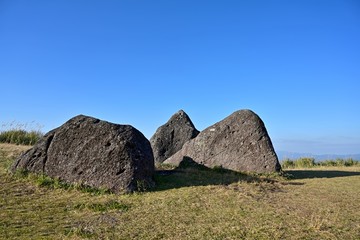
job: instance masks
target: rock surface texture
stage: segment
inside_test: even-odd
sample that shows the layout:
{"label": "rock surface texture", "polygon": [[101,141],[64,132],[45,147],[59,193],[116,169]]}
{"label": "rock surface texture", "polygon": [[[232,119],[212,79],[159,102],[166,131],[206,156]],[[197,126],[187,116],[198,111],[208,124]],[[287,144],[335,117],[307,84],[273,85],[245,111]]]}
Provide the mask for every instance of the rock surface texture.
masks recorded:
{"label": "rock surface texture", "polygon": [[161,163],[181,149],[185,142],[196,137],[200,133],[194,126],[188,115],[182,110],[181,110],[176,113],[169,119],[167,123],[159,127],[156,132],[151,138],[150,141],[153,151],[155,163]]}
{"label": "rock surface texture", "polygon": [[90,117],[80,115],[71,119],[61,126],[47,133],[36,145],[21,156],[17,160],[11,168],[13,172],[17,169],[25,169],[31,172],[45,174],[51,177],[58,178],[68,183],[81,183],[92,187],[109,189],[115,192],[128,192],[137,190],[139,184],[153,184],[154,164],[152,151],[149,141],[136,129],[129,125],[120,125],[111,123]]}
{"label": "rock surface texture", "polygon": [[249,110],[240,110],[232,114],[223,120],[211,126],[204,130],[195,138],[184,144],[183,148],[164,162],[165,163],[177,166],[185,159],[191,159],[200,164],[210,167],[220,166],[227,169],[238,171],[265,173],[280,171],[281,167],[269,136],[262,120],[253,112]]}

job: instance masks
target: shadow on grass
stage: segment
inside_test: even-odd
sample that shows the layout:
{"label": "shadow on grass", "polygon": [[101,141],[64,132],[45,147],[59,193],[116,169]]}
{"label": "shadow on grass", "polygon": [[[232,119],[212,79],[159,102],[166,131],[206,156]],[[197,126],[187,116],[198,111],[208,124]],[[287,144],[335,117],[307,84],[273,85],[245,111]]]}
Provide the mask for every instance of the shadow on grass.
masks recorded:
{"label": "shadow on grass", "polygon": [[345,171],[329,170],[286,170],[285,172],[291,175],[293,179],[300,179],[319,178],[335,178],[340,177],[359,176],[360,172]]}
{"label": "shadow on grass", "polygon": [[180,164],[178,167],[172,170],[157,170],[155,176],[156,187],[151,191],[159,191],[178,188],[194,186],[222,185],[227,185],[241,181],[250,182],[276,182],[266,175],[246,174],[226,169],[219,167],[209,168],[203,165],[198,164],[191,159],[186,157]]}

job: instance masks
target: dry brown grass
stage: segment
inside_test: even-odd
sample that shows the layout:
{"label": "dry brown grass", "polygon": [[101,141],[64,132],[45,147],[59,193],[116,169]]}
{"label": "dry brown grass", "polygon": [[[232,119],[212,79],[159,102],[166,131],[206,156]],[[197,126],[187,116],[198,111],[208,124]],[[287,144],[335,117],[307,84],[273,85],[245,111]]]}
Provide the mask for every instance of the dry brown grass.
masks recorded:
{"label": "dry brown grass", "polygon": [[[0,238],[5,239],[165,239],[360,239],[360,168],[324,168],[320,169],[295,170],[290,172],[294,177],[290,180],[275,176],[242,175],[229,172],[195,169],[183,169],[168,175],[156,175],[158,186],[150,192],[121,195],[84,193],[77,190],[54,189],[46,187],[39,187],[31,178],[15,178],[7,174],[4,170],[0,170]],[[4,169],[5,155],[14,149],[10,146],[0,158],[0,169]],[[118,207],[109,207],[113,203]]]}
{"label": "dry brown grass", "polygon": [[12,158],[16,157],[21,153],[31,148],[33,146],[17,145],[4,143],[0,143],[0,153],[2,153],[2,157]]}

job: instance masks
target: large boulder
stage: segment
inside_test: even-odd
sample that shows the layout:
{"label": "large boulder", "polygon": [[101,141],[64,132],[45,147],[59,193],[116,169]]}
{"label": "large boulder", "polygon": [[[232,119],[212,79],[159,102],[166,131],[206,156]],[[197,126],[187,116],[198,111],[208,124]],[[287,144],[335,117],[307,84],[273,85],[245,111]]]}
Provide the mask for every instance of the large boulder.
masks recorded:
{"label": "large boulder", "polygon": [[220,166],[224,168],[236,171],[253,172],[264,173],[280,171],[281,167],[269,136],[262,120],[253,112],[249,110],[240,110],[232,114],[223,120],[205,129],[195,138],[184,144],[183,148],[164,162],[165,163],[177,166],[185,159],[190,159],[200,164],[210,167]]}
{"label": "large boulder", "polygon": [[187,114],[182,110],[181,110],[176,113],[169,119],[167,123],[159,127],[155,133],[151,138],[150,141],[153,151],[155,163],[161,163],[181,149],[184,143],[197,136],[199,132],[195,127]]}
{"label": "large boulder", "polygon": [[18,158],[11,168],[13,172],[17,169],[25,169],[31,172],[43,174],[54,178],[58,178],[68,183],[78,183],[97,188],[104,188],[112,190],[114,192],[128,192],[136,190],[140,187],[153,184],[154,164],[152,151],[149,141],[136,129],[129,125],[120,125],[111,123],[90,117],[80,115],[71,119],[61,126],[49,132],[32,148]]}

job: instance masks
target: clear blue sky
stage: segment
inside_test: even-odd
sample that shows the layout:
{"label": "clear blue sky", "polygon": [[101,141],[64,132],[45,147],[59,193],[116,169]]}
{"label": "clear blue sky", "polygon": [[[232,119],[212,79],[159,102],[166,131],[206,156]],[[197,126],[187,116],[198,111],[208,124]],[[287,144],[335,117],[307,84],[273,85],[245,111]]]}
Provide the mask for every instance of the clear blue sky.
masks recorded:
{"label": "clear blue sky", "polygon": [[197,128],[201,130],[239,109],[252,109],[263,119],[276,149],[296,152],[325,153],[360,153],[360,0],[240,1],[192,1],[183,0],[143,1],[139,0],[103,1],[72,1],[68,0],[36,1],[0,0],[0,79],[1,83],[0,120],[2,124],[14,121],[25,123],[34,121],[45,126],[42,130],[47,131],[58,126],[77,114],[85,114],[116,123],[132,124],[149,137],[179,109],[183,109],[189,114]]}

